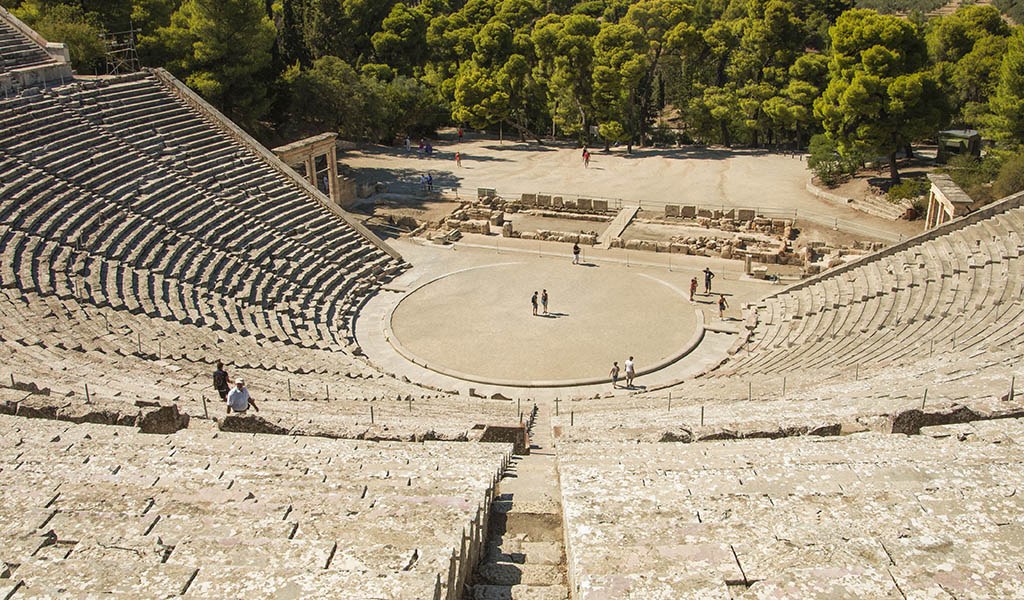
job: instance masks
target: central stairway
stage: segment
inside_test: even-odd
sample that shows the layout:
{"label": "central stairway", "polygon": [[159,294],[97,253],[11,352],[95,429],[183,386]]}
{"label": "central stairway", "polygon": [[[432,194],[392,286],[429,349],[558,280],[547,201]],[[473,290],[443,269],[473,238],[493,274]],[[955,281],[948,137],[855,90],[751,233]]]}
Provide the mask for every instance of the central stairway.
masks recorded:
{"label": "central stairway", "polygon": [[531,431],[531,453],[526,456],[515,456],[500,482],[497,495],[492,505],[487,540],[482,557],[465,595],[466,600],[568,600],[561,497],[556,457],[553,447],[549,406],[543,404]]}

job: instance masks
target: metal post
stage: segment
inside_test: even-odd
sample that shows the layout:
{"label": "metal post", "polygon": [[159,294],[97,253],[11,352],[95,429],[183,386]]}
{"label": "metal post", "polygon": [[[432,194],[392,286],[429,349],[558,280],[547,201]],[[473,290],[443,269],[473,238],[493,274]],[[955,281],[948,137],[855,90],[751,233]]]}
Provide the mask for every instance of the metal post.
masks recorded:
{"label": "metal post", "polygon": [[519,398],[517,398],[517,412],[522,413],[521,408],[521,399]]}
{"label": "metal post", "polygon": [[157,356],[159,359],[162,354],[162,340],[158,339],[158,349]]}
{"label": "metal post", "polygon": [[91,402],[91,398],[89,390],[88,383],[85,383],[85,389],[86,403],[90,403]]}
{"label": "metal post", "polygon": [[782,390],[782,397],[785,398],[786,392],[786,378],[785,375],[783,379]]}
{"label": "metal post", "polygon": [[705,408],[703,404],[701,407],[700,422],[700,426],[702,427],[704,426],[704,422]]}
{"label": "metal post", "polygon": [[375,421],[374,408],[371,404],[370,408],[370,412],[371,424],[374,424]]}
{"label": "metal post", "polygon": [[204,411],[204,415],[206,419],[209,419],[209,417],[206,399],[204,394],[201,398],[203,406]]}
{"label": "metal post", "polygon": [[330,400],[329,385],[330,384],[325,383],[326,397],[327,400]]}
{"label": "metal post", "polygon": [[921,409],[924,410],[926,401],[927,399],[928,392],[928,388],[925,388],[923,397],[922,402]]}
{"label": "metal post", "polygon": [[141,356],[142,353],[141,340],[141,334],[137,332],[137,342],[138,352]]}
{"label": "metal post", "polygon": [[668,397],[668,412],[672,411],[671,410],[671,403],[672,397],[671,392],[669,392]]}
{"label": "metal post", "polygon": [[570,411],[570,426],[573,426],[574,424],[574,411]]}
{"label": "metal post", "polygon": [[290,378],[288,378],[287,381],[288,394],[289,400],[293,400]]}
{"label": "metal post", "polygon": [[1008,401],[1012,402],[1014,400],[1015,392],[1015,374],[1011,378],[1011,382],[1009,391],[1008,396]]}
{"label": "metal post", "polygon": [[560,401],[558,397],[556,397],[555,400],[555,411],[557,417],[559,414],[559,403]]}
{"label": "metal post", "polygon": [[14,387],[15,387],[15,377],[13,373],[10,374],[11,386]]}
{"label": "metal post", "polygon": [[748,402],[752,400],[752,382],[748,381]]}
{"label": "metal post", "polygon": [[859,380],[859,363],[855,365],[855,381]]}

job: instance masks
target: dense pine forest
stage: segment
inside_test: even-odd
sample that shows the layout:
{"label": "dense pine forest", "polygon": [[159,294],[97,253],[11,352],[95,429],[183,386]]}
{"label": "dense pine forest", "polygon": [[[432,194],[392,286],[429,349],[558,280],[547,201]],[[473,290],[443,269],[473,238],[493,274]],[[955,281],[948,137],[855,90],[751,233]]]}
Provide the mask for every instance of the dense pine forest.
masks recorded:
{"label": "dense pine forest", "polygon": [[927,19],[920,10],[890,15],[843,0],[295,0],[21,0],[13,12],[51,39],[68,42],[79,73],[103,72],[104,34],[135,29],[142,64],[165,67],[259,137],[273,142],[327,130],[338,131],[344,138],[389,143],[407,135],[425,135],[444,125],[496,130],[527,140],[573,139],[596,146],[698,143],[788,148],[811,148],[857,163],[867,157],[891,156],[947,127],[974,128],[1010,151],[1024,141],[1024,30],[1000,11],[1017,11],[1018,2],[1004,0],[993,5],[964,5],[953,14]]}

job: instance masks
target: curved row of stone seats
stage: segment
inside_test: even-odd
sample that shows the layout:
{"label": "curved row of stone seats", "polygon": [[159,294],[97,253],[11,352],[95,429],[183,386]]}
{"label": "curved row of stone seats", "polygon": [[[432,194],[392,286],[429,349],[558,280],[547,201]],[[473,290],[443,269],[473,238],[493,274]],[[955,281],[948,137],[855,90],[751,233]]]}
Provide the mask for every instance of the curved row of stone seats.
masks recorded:
{"label": "curved row of stone seats", "polygon": [[[152,269],[174,279],[245,301],[258,309],[281,308],[324,322],[327,345],[351,344],[350,321],[359,304],[359,298],[375,286],[375,282],[396,272],[391,259],[293,184],[284,180],[270,167],[176,97],[153,76],[139,75],[109,82],[74,84],[6,101],[2,125],[12,133],[0,143],[0,174],[3,223],[28,234],[38,233],[103,261],[118,260],[135,269]],[[164,146],[156,153],[137,146],[117,127],[132,104],[140,103],[149,114],[164,106],[200,132],[205,145],[197,149]],[[86,108],[111,105],[108,113],[88,113]],[[226,168],[236,175],[223,179]]]}
{"label": "curved row of stone seats", "polygon": [[610,394],[601,398],[573,399],[559,403],[559,414],[552,421],[566,439],[589,440],[697,441],[711,439],[813,435],[831,435],[868,429],[889,432],[913,432],[917,420],[940,422],[966,421],[1024,414],[1024,366],[1024,338],[1018,337],[999,346],[968,352],[955,352],[949,347],[937,348],[930,357],[926,353],[913,363],[897,367],[837,368],[831,371],[812,370],[805,373],[788,371],[769,375],[734,375],[726,377],[700,377],[669,388],[626,396]]}
{"label": "curved row of stone seats", "polygon": [[837,598],[1017,598],[1024,586],[1024,503],[1018,490],[1024,468],[1018,457],[1024,443],[1024,423],[1013,420],[989,421],[987,431],[1003,432],[999,438],[948,435],[940,438],[869,433],[818,439],[751,440],[695,444],[573,443],[560,445],[559,462],[570,580],[574,598],[729,599],[766,598],[832,599]]}
{"label": "curved row of stone seats", "polygon": [[211,373],[217,360],[224,360],[232,377],[244,377],[263,411],[261,415],[274,427],[288,433],[353,438],[470,440],[474,427],[481,424],[515,425],[521,421],[520,411],[529,412],[520,402],[462,398],[445,394],[427,394],[423,388],[385,376],[354,357],[278,343],[273,345],[250,337],[233,337],[186,325],[157,321],[118,310],[79,305],[71,299],[5,290],[0,292],[0,385],[19,384],[24,387],[48,390],[54,398],[66,398],[69,403],[82,400],[87,384],[92,398],[122,404],[157,400],[177,403],[182,411],[199,418],[221,417],[224,409],[211,386]]}
{"label": "curved row of stone seats", "polygon": [[840,367],[906,364],[937,346],[967,353],[1010,340],[1024,320],[1024,212],[1017,197],[1001,213],[838,274],[772,297],[756,307],[759,322],[747,349],[721,368],[719,374],[772,374]]}
{"label": "curved row of stone seats", "polygon": [[214,597],[457,598],[476,557],[498,477],[510,459],[510,446],[497,444],[396,444],[222,433],[187,429],[172,435],[137,434],[125,428],[0,417],[0,560],[6,565],[0,583],[6,598],[104,595]]}

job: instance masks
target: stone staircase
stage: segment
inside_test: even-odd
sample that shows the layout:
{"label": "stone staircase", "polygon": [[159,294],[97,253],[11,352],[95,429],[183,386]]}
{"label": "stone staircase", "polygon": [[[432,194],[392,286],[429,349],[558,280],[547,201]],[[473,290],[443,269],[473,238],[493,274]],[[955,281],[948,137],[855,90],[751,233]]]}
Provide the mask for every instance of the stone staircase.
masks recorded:
{"label": "stone staircase", "polygon": [[482,557],[464,596],[466,600],[568,600],[561,500],[557,463],[552,442],[549,412],[545,407],[531,433],[531,454],[513,458],[499,485],[499,493],[492,505],[487,540]]}

